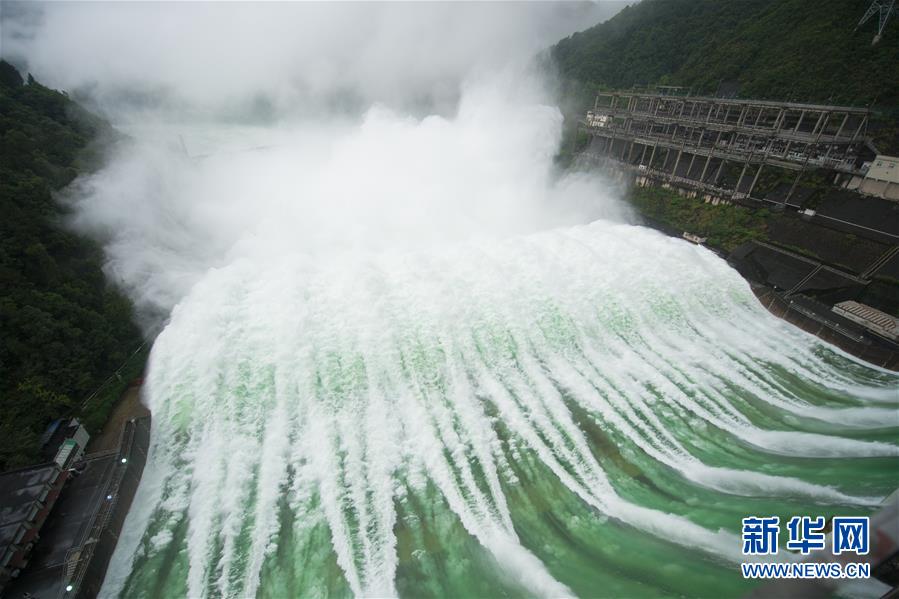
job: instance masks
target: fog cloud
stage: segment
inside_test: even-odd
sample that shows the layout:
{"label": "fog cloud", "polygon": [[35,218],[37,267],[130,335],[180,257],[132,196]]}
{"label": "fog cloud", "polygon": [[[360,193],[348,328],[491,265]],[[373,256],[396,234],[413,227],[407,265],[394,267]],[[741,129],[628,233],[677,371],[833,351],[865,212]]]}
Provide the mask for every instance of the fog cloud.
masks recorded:
{"label": "fog cloud", "polygon": [[[545,93],[536,80],[524,85],[518,72],[465,86],[456,115],[415,118],[382,106],[373,106],[360,120],[299,122],[270,127],[205,125],[193,129],[152,127],[152,136],[139,129],[119,147],[117,157],[107,168],[76,183],[71,193],[78,209],[77,225],[106,240],[110,275],[129,289],[142,308],[164,315],[210,267],[221,267],[243,258],[265,262],[288,254],[312,260],[387,251],[401,251],[492,236],[521,234],[555,226],[585,222],[599,217],[623,218],[607,183],[587,175],[554,176],[553,158],[561,136],[562,116],[557,107],[545,103]],[[176,130],[184,134],[186,146],[200,149],[201,157],[187,155],[172,139]],[[247,148],[227,148],[236,142]]]}
{"label": "fog cloud", "polygon": [[285,259],[295,265],[326,260],[363,260],[374,253],[415,251],[438,244],[466,243],[488,236],[519,235],[550,227],[624,216],[608,183],[587,175],[557,176],[553,161],[561,138],[562,116],[543,78],[530,66],[535,53],[559,37],[584,26],[621,5],[541,3],[413,4],[147,3],[62,3],[41,5],[4,4],[4,53],[27,65],[41,81],[88,96],[128,136],[116,145],[106,168],[77,180],[65,194],[74,207],[74,225],[104,241],[109,276],[129,292],[149,329],[158,322],[212,270],[249,261],[260,268]]}
{"label": "fog cloud", "polygon": [[364,3],[198,2],[105,2],[3,3],[3,53],[51,85],[87,93],[110,108],[124,101],[163,101],[174,107],[241,108],[248,106],[309,109],[310,104],[344,102],[354,106],[375,101],[404,105],[419,102],[441,105],[456,99],[460,82],[476,70],[487,71],[511,62],[526,60],[561,37],[613,15],[625,3],[609,2]]}

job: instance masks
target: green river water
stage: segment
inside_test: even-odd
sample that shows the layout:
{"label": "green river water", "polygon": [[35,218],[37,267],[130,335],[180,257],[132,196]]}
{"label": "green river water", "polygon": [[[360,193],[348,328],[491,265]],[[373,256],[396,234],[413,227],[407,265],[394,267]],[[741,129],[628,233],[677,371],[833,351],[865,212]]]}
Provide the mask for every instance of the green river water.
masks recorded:
{"label": "green river water", "polygon": [[590,225],[407,252],[342,255],[314,263],[297,254],[263,262],[244,258],[207,274],[178,306],[154,346],[145,397],[154,414],[151,456],[104,585],[103,595],[126,597],[514,597],[575,595],[585,597],[738,597],[753,586],[740,577],[740,521],[747,515],[869,515],[899,484],[899,376],[869,367],[765,312],[739,275],[711,252],[644,228],[598,221]]}

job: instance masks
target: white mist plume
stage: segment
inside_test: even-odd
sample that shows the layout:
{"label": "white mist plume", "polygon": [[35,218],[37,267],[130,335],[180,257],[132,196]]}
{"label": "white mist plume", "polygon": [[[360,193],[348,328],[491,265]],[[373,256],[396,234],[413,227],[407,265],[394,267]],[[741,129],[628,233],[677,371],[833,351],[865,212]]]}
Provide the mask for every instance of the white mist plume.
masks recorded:
{"label": "white mist plume", "polygon": [[608,200],[608,187],[585,175],[555,181],[552,162],[561,136],[561,113],[527,62],[556,39],[614,13],[626,3],[425,3],[421,4],[157,3],[66,3],[36,4],[4,3],[4,55],[19,60],[48,84],[75,91],[131,137],[114,149],[109,166],[77,183],[70,194],[80,228],[104,239],[110,277],[126,288],[143,311],[163,317],[207,271],[242,257],[269,258],[293,252],[312,258],[326,253],[406,248],[482,235],[505,235],[621,214]]}
{"label": "white mist plume", "polygon": [[[359,121],[294,122],[274,128],[218,128],[211,140],[206,128],[154,128],[151,136],[138,129],[108,168],[77,183],[73,194],[78,225],[106,239],[110,274],[130,291],[141,307],[166,313],[208,269],[245,256],[265,260],[295,252],[313,259],[317,255],[406,249],[476,237],[516,234],[603,217],[622,218],[622,209],[612,200],[608,185],[585,174],[556,179],[552,161],[561,135],[562,116],[533,81],[522,84],[521,74],[507,75],[467,85],[455,116],[411,118],[381,106],[373,106]],[[183,131],[192,158],[170,141]],[[234,143],[255,149],[240,151],[221,148]]]}
{"label": "white mist plume", "polygon": [[36,73],[43,82],[69,90],[88,92],[100,106],[113,111],[159,101],[182,110],[292,109],[309,111],[322,105],[349,104],[357,108],[373,101],[409,106],[423,104],[446,108],[457,100],[459,83],[475,69],[489,70],[517,61],[524,61],[562,37],[613,15],[629,2],[603,2],[363,3],[205,2],[97,2],[3,3],[3,55]]}

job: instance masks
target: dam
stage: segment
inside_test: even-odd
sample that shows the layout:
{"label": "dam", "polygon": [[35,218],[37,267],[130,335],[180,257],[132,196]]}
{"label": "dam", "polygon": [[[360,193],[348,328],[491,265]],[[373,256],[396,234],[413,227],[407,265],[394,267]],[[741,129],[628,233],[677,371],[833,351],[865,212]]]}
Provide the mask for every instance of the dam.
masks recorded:
{"label": "dam", "polygon": [[[868,110],[863,108],[682,95],[680,88],[663,88],[654,91],[598,93],[593,108],[582,122],[582,129],[599,142],[596,151],[615,157],[624,164],[635,165],[649,176],[667,176],[709,193],[728,191],[732,198],[751,198],[757,182],[765,167],[784,169],[795,173],[787,192],[777,199],[783,205],[789,204],[804,171],[825,168],[843,177],[864,175],[861,164],[876,157],[876,149],[865,135],[868,123]],[[727,165],[738,167],[739,177],[726,183],[721,177]]]}
{"label": "dam", "polygon": [[[883,597],[899,580],[899,409],[896,337],[899,296],[899,36],[892,31],[895,0],[710,2],[647,0],[636,2],[391,3],[3,2],[0,59],[0,327],[0,469],[0,569],[0,593],[13,599],[176,599],[600,597],[609,598],[800,596],[808,588],[854,598]],[[43,431],[73,433],[45,456]],[[141,387],[117,402],[119,387]]]}
{"label": "dam", "polygon": [[[326,262],[308,269],[300,263],[236,264],[218,272],[185,301],[157,340],[147,385],[156,430],[144,478],[106,579],[103,592],[122,596],[242,596],[315,592],[332,595],[487,595],[501,590],[589,596],[599,583],[616,597],[668,592],[740,595],[753,586],[737,574],[741,542],[731,526],[743,514],[765,511],[864,514],[895,489],[895,374],[863,366],[766,312],[737,273],[710,251],[645,228],[599,221],[590,225],[398,255]],[[649,557],[665,565],[650,580],[633,574]]]}
{"label": "dam", "polygon": [[[865,186],[870,171],[885,161],[867,134],[869,112],[866,108],[689,95],[689,90],[662,86],[657,89],[598,92],[593,107],[579,123],[578,131],[588,139],[579,156],[627,178],[637,187],[661,187],[691,200],[717,206],[734,206],[733,210],[772,211],[765,239],[754,240],[725,254],[733,266],[751,282],[762,303],[777,315],[879,366],[899,370],[899,345],[893,337],[869,321],[847,318],[837,304],[876,296],[875,288],[896,296],[893,281],[899,279],[899,203],[886,186]],[[881,305],[885,310],[895,309],[896,298]],[[863,193],[864,189],[880,190],[880,197]],[[803,177],[815,177],[814,183],[803,184]],[[700,238],[685,230],[683,237]]]}

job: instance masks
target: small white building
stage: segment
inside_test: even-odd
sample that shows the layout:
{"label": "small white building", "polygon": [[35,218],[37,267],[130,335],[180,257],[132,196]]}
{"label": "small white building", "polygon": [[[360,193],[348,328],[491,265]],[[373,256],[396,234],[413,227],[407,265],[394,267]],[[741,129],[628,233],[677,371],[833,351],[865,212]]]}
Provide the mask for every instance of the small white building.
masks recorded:
{"label": "small white building", "polygon": [[707,241],[707,237],[701,237],[695,234],[690,233],[685,231],[682,235],[684,239],[698,245],[702,245]]}
{"label": "small white building", "polygon": [[591,111],[587,111],[586,121],[587,125],[591,127],[605,127],[611,119],[611,117],[606,115],[598,115]]}
{"label": "small white building", "polygon": [[877,155],[871,164],[864,178],[860,180],[855,179],[850,183],[849,188],[856,188],[862,193],[892,200],[899,200],[899,157],[883,155]]}
{"label": "small white building", "polygon": [[869,329],[879,335],[895,341],[899,341],[899,321],[894,317],[870,306],[850,300],[841,302],[832,307],[832,311]]}

